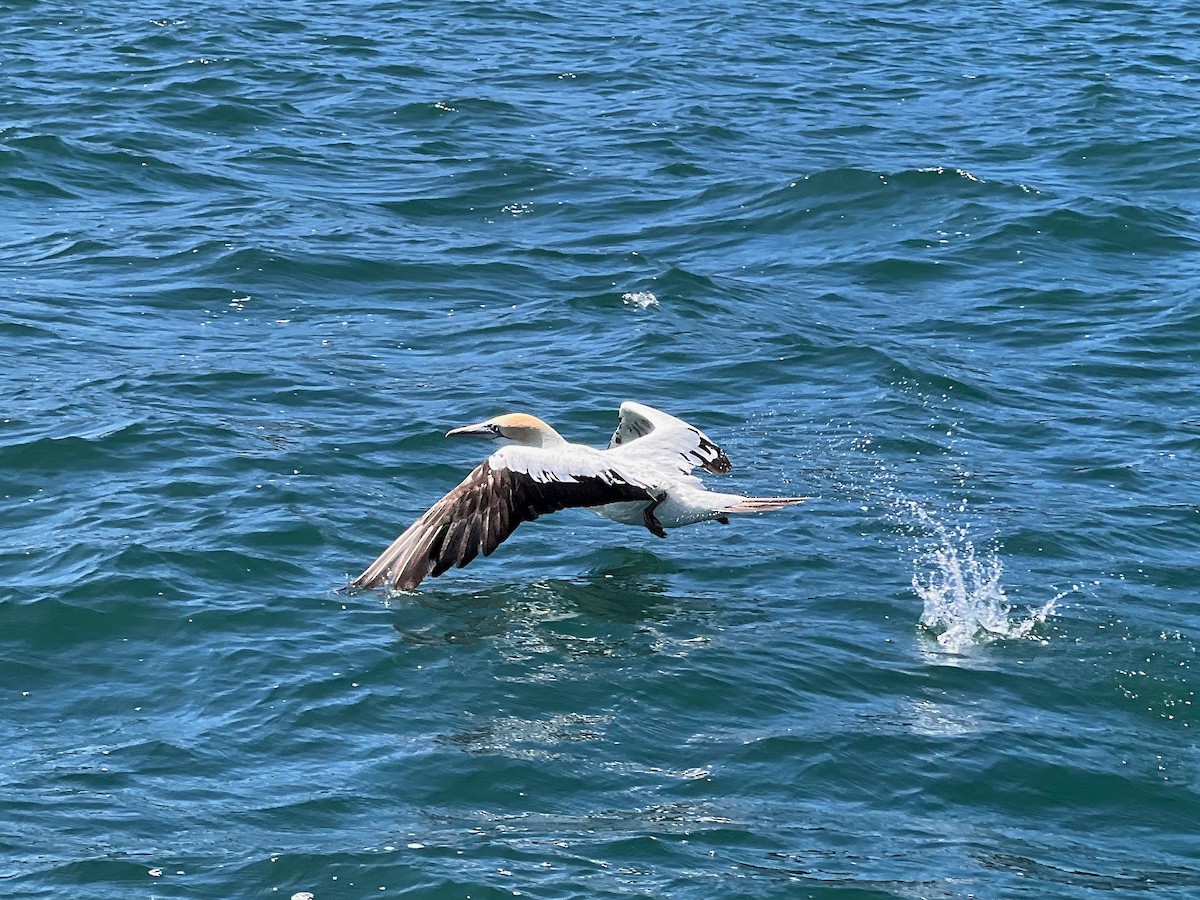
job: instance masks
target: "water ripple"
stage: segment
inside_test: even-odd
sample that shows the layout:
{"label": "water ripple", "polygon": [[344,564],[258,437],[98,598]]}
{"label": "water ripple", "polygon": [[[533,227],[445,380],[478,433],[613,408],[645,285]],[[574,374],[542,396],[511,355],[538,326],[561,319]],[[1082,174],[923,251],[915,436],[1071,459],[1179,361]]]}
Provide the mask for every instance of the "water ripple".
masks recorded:
{"label": "water ripple", "polygon": [[[957,896],[1030,892],[1071,898],[1148,888],[1167,898],[1194,894],[1195,706],[1197,492],[1197,137],[1190,126],[1199,21],[1191,8],[1137,4],[906,10],[877,0],[850,9],[609,3],[565,13],[543,5],[334,3],[295,14],[211,4],[165,16],[99,6],[64,11],[5,1],[5,123],[1,126],[0,395],[0,653],[5,787],[0,866],[6,896],[469,894],[473,896]],[[706,429],[735,460],[729,490],[813,495],[802,510],[655,539],[569,510],[523,529],[497,553],[406,596],[336,593],[396,533],[480,461],[481,448],[442,439],[448,428],[518,407],[545,417],[573,439],[603,445],[623,399],[659,404]]]}

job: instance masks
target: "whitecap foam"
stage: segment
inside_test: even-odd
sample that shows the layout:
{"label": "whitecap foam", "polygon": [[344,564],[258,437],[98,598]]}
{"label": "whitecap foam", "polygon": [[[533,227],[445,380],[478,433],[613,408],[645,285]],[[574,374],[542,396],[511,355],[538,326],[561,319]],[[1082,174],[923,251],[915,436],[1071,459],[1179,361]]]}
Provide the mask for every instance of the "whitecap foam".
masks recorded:
{"label": "whitecap foam", "polygon": [[658,298],[651,292],[647,291],[639,291],[637,292],[629,292],[622,294],[622,300],[625,305],[631,305],[641,309],[645,309],[658,306],[659,302]]}

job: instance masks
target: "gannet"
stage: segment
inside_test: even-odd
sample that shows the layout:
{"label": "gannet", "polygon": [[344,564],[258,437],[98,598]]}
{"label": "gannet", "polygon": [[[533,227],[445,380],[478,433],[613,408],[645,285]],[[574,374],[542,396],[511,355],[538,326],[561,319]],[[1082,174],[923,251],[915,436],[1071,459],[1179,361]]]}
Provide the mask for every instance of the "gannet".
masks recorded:
{"label": "gannet", "polygon": [[729,525],[728,515],[768,512],[805,501],[806,497],[751,497],[711,491],[691,472],[698,466],[713,474],[727,474],[732,467],[724,451],[697,428],[669,414],[629,400],[620,406],[618,423],[607,450],[568,442],[551,426],[530,414],[512,413],[450,430],[446,436],[482,437],[506,442],[398,537],[349,587],[353,590],[385,585],[400,592],[414,590],[426,576],[438,577],[453,567],[464,567],[480,553],[488,556],[524,522],[567,507],[585,507],[615,522],[646,528],[652,534],[665,539],[665,530],[708,521]]}

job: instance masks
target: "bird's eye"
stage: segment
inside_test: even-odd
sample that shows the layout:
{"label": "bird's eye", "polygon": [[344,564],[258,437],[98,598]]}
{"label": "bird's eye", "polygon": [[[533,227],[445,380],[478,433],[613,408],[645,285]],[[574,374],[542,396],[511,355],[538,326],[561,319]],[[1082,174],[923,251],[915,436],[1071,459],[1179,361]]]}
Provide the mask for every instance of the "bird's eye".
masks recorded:
{"label": "bird's eye", "polygon": [[499,426],[495,424],[490,424],[488,427],[492,434],[498,436],[501,434],[501,430]]}

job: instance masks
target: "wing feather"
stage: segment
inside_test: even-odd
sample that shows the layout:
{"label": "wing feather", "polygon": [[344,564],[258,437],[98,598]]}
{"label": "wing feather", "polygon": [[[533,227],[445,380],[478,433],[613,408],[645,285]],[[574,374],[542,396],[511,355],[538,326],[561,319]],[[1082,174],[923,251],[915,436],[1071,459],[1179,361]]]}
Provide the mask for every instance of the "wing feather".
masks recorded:
{"label": "wing feather", "polygon": [[684,421],[652,407],[626,400],[620,407],[618,424],[609,445],[609,449],[621,448],[629,456],[660,459],[667,462],[684,474],[689,474],[697,465],[713,474],[724,474],[732,471],[732,465],[723,450],[699,429]]}
{"label": "wing feather", "polygon": [[397,538],[350,586],[356,589],[369,589],[385,583],[394,590],[412,590],[427,576],[437,577],[452,568],[465,566],[480,554],[489,555],[523,523],[564,508],[597,506],[610,503],[654,499],[649,486],[612,468],[599,451],[565,454],[520,447],[505,447],[479,466]]}

